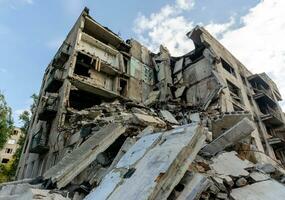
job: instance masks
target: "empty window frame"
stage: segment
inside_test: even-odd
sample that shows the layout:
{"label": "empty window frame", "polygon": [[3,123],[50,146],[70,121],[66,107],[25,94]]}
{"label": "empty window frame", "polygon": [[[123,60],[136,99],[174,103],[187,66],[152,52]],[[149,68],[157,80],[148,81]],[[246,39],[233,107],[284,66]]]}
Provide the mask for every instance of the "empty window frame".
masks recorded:
{"label": "empty window frame", "polygon": [[6,148],[5,151],[5,153],[10,154],[14,153],[13,152],[13,149],[9,148]]}
{"label": "empty window frame", "polygon": [[241,92],[239,88],[231,82],[227,80],[227,84],[230,92],[230,94],[234,101],[239,103],[242,104],[243,104]]}
{"label": "empty window frame", "polygon": [[1,163],[5,164],[9,162],[9,159],[3,158],[1,162]]}
{"label": "empty window frame", "polygon": [[234,68],[228,63],[223,59],[221,57],[221,62],[224,69],[234,76],[236,76],[236,74]]}
{"label": "empty window frame", "polygon": [[86,55],[79,52],[77,56],[76,64],[75,65],[74,74],[76,74],[81,76],[90,77],[90,74],[89,69],[92,68],[94,62],[91,57]]}
{"label": "empty window frame", "polygon": [[120,95],[125,96],[127,96],[128,88],[128,83],[126,79],[124,79],[120,78],[119,81],[119,89]]}
{"label": "empty window frame", "polygon": [[18,130],[13,130],[13,135],[17,135],[18,134]]}

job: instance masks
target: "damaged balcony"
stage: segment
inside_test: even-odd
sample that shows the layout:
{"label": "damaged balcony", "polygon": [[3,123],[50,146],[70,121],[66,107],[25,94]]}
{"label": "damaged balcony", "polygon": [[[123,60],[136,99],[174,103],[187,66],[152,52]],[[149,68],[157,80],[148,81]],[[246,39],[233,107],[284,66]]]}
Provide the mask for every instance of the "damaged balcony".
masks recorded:
{"label": "damaged balcony", "polygon": [[44,132],[40,131],[39,132],[32,136],[31,144],[30,145],[30,149],[29,151],[30,153],[43,154],[49,151],[49,146],[47,145],[46,138],[43,133]]}
{"label": "damaged balcony", "polygon": [[48,93],[48,95],[43,97],[42,103],[42,107],[39,113],[39,120],[47,121],[50,120],[56,116],[58,105],[58,94],[56,93]]}
{"label": "damaged balcony", "polygon": [[277,104],[276,103],[273,97],[271,92],[270,85],[262,76],[258,74],[251,75],[253,76],[248,77],[248,79],[251,84],[254,91],[254,96],[253,94],[254,99],[258,102],[269,102],[273,104]]}
{"label": "damaged balcony", "polygon": [[63,66],[66,62],[68,59],[70,55],[69,52],[69,48],[70,50],[71,45],[66,42],[64,42],[55,56],[52,62],[52,65],[57,68],[63,68]]}
{"label": "damaged balcony", "polygon": [[281,114],[277,111],[272,108],[268,105],[263,105],[262,108],[259,104],[261,113],[261,119],[267,124],[273,127],[280,126],[284,124]]}
{"label": "damaged balcony", "polygon": [[52,68],[48,79],[46,84],[46,88],[45,91],[51,93],[57,93],[61,87],[63,83],[63,78],[64,70],[60,69]]}
{"label": "damaged balcony", "polygon": [[119,70],[97,57],[95,58],[81,52],[78,52],[77,58],[75,66],[73,75],[69,78],[71,83],[78,89],[86,92],[92,95],[96,95],[98,99],[102,98],[107,99],[113,99],[119,97],[126,97],[128,89],[128,76],[122,75]]}
{"label": "damaged balcony", "polygon": [[85,17],[85,21],[84,25],[83,32],[93,38],[95,38],[101,42],[108,45],[112,46],[119,50],[125,51],[127,52],[130,48],[130,46],[116,34],[106,27],[103,26],[97,22],[90,16],[89,15]]}

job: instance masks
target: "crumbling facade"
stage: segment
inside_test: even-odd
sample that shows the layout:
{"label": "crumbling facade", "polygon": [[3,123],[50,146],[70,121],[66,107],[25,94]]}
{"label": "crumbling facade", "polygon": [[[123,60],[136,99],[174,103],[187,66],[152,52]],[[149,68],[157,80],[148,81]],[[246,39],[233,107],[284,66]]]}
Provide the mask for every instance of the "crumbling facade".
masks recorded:
{"label": "crumbling facade", "polygon": [[[191,31],[187,35],[194,43],[196,49],[180,57],[172,57],[166,48],[162,46],[157,54],[152,52],[135,40],[124,41],[117,35],[91,18],[86,8],[82,13],[46,70],[41,87],[38,104],[32,118],[17,174],[17,179],[32,178],[42,176],[49,180],[59,188],[64,188],[71,184],[80,184],[86,182],[93,186],[99,184],[104,176],[116,168],[120,171],[124,163],[119,164],[122,157],[138,139],[154,132],[175,129],[164,136],[157,135],[149,140],[163,142],[162,137],[170,138],[169,145],[184,141],[185,148],[194,144],[193,151],[184,151],[183,146],[174,153],[169,155],[169,166],[177,158],[183,160],[193,156],[186,164],[178,162],[179,166],[190,164],[199,150],[204,156],[214,155],[228,146],[234,145],[237,152],[257,162],[272,162],[270,158],[281,164],[285,164],[284,135],[284,115],[278,103],[282,99],[277,86],[265,73],[253,74],[203,28],[198,26]],[[121,189],[114,189],[111,200],[124,194],[126,199],[137,196],[137,192],[130,194],[126,192],[133,182],[140,180],[135,171],[130,170],[124,175],[138,177],[124,184]],[[191,129],[193,133],[193,139],[184,135],[171,142],[177,126],[182,126],[185,133]],[[144,194],[155,198],[163,199],[172,192],[162,193],[157,188]],[[174,182],[170,183],[167,177],[163,179],[166,187],[173,188],[185,174],[186,168],[180,172]],[[146,167],[140,162],[134,165],[143,172]],[[202,148],[205,141],[213,141],[211,146]],[[161,147],[153,147],[158,156]],[[201,139],[197,144],[192,141],[196,137]],[[135,162],[127,164],[131,170]],[[201,125],[196,125],[186,126],[195,122]],[[155,177],[162,176],[158,170]],[[129,154],[129,160],[135,159]],[[149,181],[146,177],[145,184]],[[150,141],[149,146],[154,145]],[[165,150],[170,147],[166,145]]]}

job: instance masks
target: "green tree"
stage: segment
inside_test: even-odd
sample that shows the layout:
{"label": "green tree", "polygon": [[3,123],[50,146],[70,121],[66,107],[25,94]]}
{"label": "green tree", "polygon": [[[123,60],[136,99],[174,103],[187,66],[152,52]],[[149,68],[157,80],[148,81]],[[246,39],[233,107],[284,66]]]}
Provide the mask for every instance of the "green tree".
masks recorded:
{"label": "green tree", "polygon": [[22,132],[22,134],[19,140],[18,141],[19,148],[18,148],[13,156],[13,160],[12,158],[6,165],[0,165],[0,172],[1,170],[0,177],[0,183],[3,182],[11,181],[15,175],[16,173],[17,167],[19,163],[21,155],[24,145],[28,131],[31,119],[31,113],[33,113],[36,107],[38,99],[38,96],[35,94],[34,93],[31,97],[33,101],[32,105],[30,107],[30,111],[26,110],[22,112],[19,116],[19,120],[22,122],[22,126],[20,128]]}
{"label": "green tree", "polygon": [[13,127],[12,113],[11,109],[7,104],[6,99],[5,101],[5,97],[0,91],[0,149],[2,149],[13,130],[14,126]]}

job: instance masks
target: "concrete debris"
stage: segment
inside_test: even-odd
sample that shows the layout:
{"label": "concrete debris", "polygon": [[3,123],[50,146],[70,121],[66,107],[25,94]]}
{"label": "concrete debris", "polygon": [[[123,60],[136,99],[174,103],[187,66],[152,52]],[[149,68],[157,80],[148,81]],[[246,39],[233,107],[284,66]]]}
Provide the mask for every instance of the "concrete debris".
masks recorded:
{"label": "concrete debris", "polygon": [[121,199],[181,199],[246,199],[245,195],[249,195],[251,199],[277,199],[284,196],[284,186],[278,182],[284,182],[285,172],[281,165],[285,163],[284,135],[285,117],[278,103],[282,99],[276,84],[265,74],[253,74],[224,47],[202,27],[197,26],[186,35],[194,42],[195,49],[179,57],[173,57],[165,46],[160,46],[159,52],[154,53],[134,39],[125,41],[116,34],[93,19],[89,14],[89,10],[85,8],[47,68],[45,72],[39,96],[39,102],[34,110],[21,159],[17,172],[17,181],[0,185],[0,198],[29,198],[88,200]]}
{"label": "concrete debris", "polygon": [[253,171],[255,172],[250,173],[250,177],[256,182],[263,181],[270,179],[270,176],[266,174],[259,172]]}
{"label": "concrete debris", "polygon": [[80,147],[76,149],[71,153],[67,155],[56,165],[47,171],[44,175],[45,180],[51,178],[52,182],[56,182],[58,188],[61,188],[65,186],[83,170],[90,164],[95,160],[99,153],[103,152],[121,135],[126,132],[126,128],[119,124],[110,124],[95,133],[83,143]]}
{"label": "concrete debris", "polygon": [[[174,190],[176,191],[176,199],[179,200],[193,200],[200,196],[204,190],[205,191],[211,184],[210,185],[210,180],[208,179],[203,175],[199,173],[190,174],[189,172],[187,173],[186,173],[178,185],[176,186]],[[182,190],[183,191],[179,193],[179,186],[183,186],[185,188]]]}
{"label": "concrete debris", "polygon": [[241,187],[246,185],[247,184],[247,180],[243,177],[239,178],[236,182],[236,186]]}
{"label": "concrete debris", "polygon": [[176,125],[180,123],[173,117],[173,116],[169,111],[165,110],[161,110],[160,113],[161,115],[164,119],[165,120],[170,123],[172,124],[176,124]]}
{"label": "concrete debris", "polygon": [[7,200],[71,200],[68,196],[67,194],[63,194],[62,195],[60,191],[54,191],[52,192],[49,190],[40,189],[34,186],[27,184],[18,184],[14,185],[10,185],[4,186],[1,188],[0,199]]}
{"label": "concrete debris", "polygon": [[160,94],[160,91],[154,91],[150,92],[150,93],[147,100],[144,102],[145,105],[150,106],[154,105],[158,99]]}
{"label": "concrete debris", "polygon": [[235,152],[225,152],[227,153],[223,153],[214,158],[213,159],[213,164],[210,165],[211,168],[218,174],[222,175],[226,175],[235,177],[244,176],[248,176],[249,174],[249,172],[245,170],[254,166],[253,163],[250,162],[246,160],[241,160],[241,159],[237,157],[237,153]]}
{"label": "concrete debris", "polygon": [[214,155],[229,146],[233,145],[242,139],[243,139],[249,136],[254,129],[254,125],[253,124],[249,119],[245,118],[239,122],[224,133],[217,138],[212,142],[204,147],[202,151],[203,153],[208,154]]}
{"label": "concrete debris", "polygon": [[243,200],[247,199],[254,200],[267,200],[272,199],[279,200],[283,200],[285,195],[285,190],[284,185],[281,184],[276,181],[272,180],[268,180],[266,181],[258,182],[253,184],[242,187],[241,188],[233,189],[230,195],[234,200]]}
{"label": "concrete debris", "polygon": [[[103,199],[163,199],[167,198],[171,191],[184,175],[189,165],[193,160],[203,144],[205,137],[203,134],[203,129],[197,125],[189,125],[191,126],[180,127],[168,132],[145,136],[140,139],[121,159],[114,170],[108,175],[107,174],[108,179],[104,179],[99,187],[89,194],[85,199],[92,199],[96,198]],[[175,173],[170,173],[176,171],[178,166],[180,170]],[[145,176],[141,176],[141,174],[145,174]]]}
{"label": "concrete debris", "polygon": [[154,126],[155,127],[165,127],[166,125],[166,123],[162,120],[160,118],[147,115],[136,113],[134,113],[135,119],[139,125],[140,124],[141,124],[145,126],[150,125]]}

